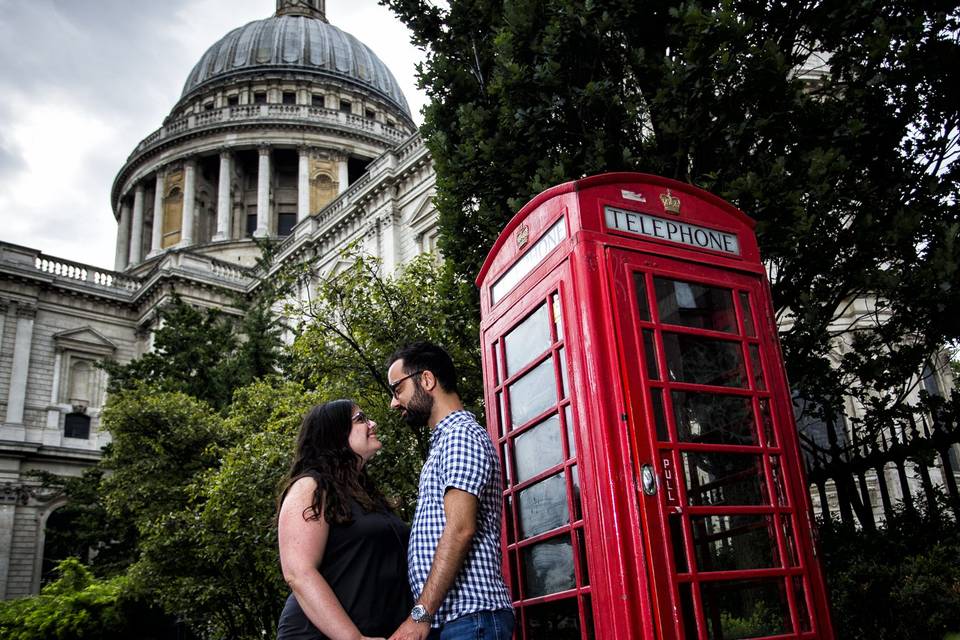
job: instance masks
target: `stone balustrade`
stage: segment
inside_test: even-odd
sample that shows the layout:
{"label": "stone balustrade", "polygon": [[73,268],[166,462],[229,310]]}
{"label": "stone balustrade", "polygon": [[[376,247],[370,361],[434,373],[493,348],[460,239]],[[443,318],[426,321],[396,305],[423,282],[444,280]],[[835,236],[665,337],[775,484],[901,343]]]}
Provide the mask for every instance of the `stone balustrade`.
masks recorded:
{"label": "stone balustrade", "polygon": [[37,250],[0,241],[0,268],[9,268],[21,273],[39,273],[65,284],[86,286],[103,291],[126,294],[139,290],[141,286],[140,280],[117,272],[57,257],[46,255]]}
{"label": "stone balustrade", "polygon": [[169,122],[142,140],[128,158],[128,162],[154,147],[174,137],[206,128],[251,123],[269,124],[273,122],[300,123],[307,125],[332,125],[354,130],[360,130],[389,144],[397,144],[405,141],[409,134],[403,129],[388,126],[383,123],[360,116],[326,108],[308,105],[266,104],[254,104],[222,107],[197,114],[192,114]]}

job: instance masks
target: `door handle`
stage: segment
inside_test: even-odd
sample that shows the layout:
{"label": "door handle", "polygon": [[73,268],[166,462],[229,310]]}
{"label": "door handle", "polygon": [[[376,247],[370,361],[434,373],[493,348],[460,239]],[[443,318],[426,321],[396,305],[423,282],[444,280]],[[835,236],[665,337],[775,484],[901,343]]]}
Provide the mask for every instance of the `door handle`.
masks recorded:
{"label": "door handle", "polygon": [[648,464],[643,464],[641,467],[641,485],[643,493],[648,496],[654,496],[657,492],[657,481],[655,472],[652,465]]}

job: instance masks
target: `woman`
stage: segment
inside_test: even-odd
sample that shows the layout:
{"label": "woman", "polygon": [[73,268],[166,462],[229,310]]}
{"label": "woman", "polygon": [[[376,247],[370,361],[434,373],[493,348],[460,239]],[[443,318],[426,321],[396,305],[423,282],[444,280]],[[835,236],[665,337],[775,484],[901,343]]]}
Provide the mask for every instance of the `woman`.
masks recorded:
{"label": "woman", "polygon": [[280,557],[283,574],[292,591],[280,617],[277,640],[357,640],[369,637],[389,637],[403,621],[413,605],[407,581],[406,549],[410,530],[392,513],[364,470],[365,464],[382,446],[376,435],[376,426],[351,400],[336,400],[313,408],[302,421],[295,457],[279,500],[278,526]]}

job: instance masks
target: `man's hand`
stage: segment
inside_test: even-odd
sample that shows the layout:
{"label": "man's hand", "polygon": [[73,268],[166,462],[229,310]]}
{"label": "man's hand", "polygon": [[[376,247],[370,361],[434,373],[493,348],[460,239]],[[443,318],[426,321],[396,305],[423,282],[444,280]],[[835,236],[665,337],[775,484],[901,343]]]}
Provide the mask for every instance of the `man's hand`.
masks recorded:
{"label": "man's hand", "polygon": [[389,640],[425,640],[429,634],[431,627],[429,623],[423,622],[415,622],[412,618],[408,617],[394,633],[390,636]]}

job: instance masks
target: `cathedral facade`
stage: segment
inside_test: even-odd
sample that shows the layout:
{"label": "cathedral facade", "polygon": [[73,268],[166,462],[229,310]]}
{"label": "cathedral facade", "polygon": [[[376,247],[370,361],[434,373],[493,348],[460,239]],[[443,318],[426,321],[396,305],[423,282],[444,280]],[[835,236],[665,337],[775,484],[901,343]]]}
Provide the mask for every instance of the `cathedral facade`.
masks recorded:
{"label": "cathedral facade", "polygon": [[126,362],[148,351],[157,309],[175,293],[191,304],[238,314],[235,300],[251,292],[263,274],[257,272],[258,239],[277,242],[272,269],[294,261],[307,262],[322,275],[338,268],[339,251],[352,242],[381,259],[388,270],[435,246],[434,178],[430,159],[418,135],[405,98],[389,69],[364,43],[326,21],[324,0],[278,0],[275,15],[235,29],[210,47],[188,75],[181,97],[158,129],[145,137],[133,150],[114,181],[110,200],[118,225],[114,271],[110,271],[43,254],[40,250],[0,242],[0,599],[37,593],[44,573],[44,534],[64,499],[44,491],[29,472],[77,475],[96,462],[109,437],[100,427],[100,412],[105,400],[106,375],[93,365],[103,358]]}

